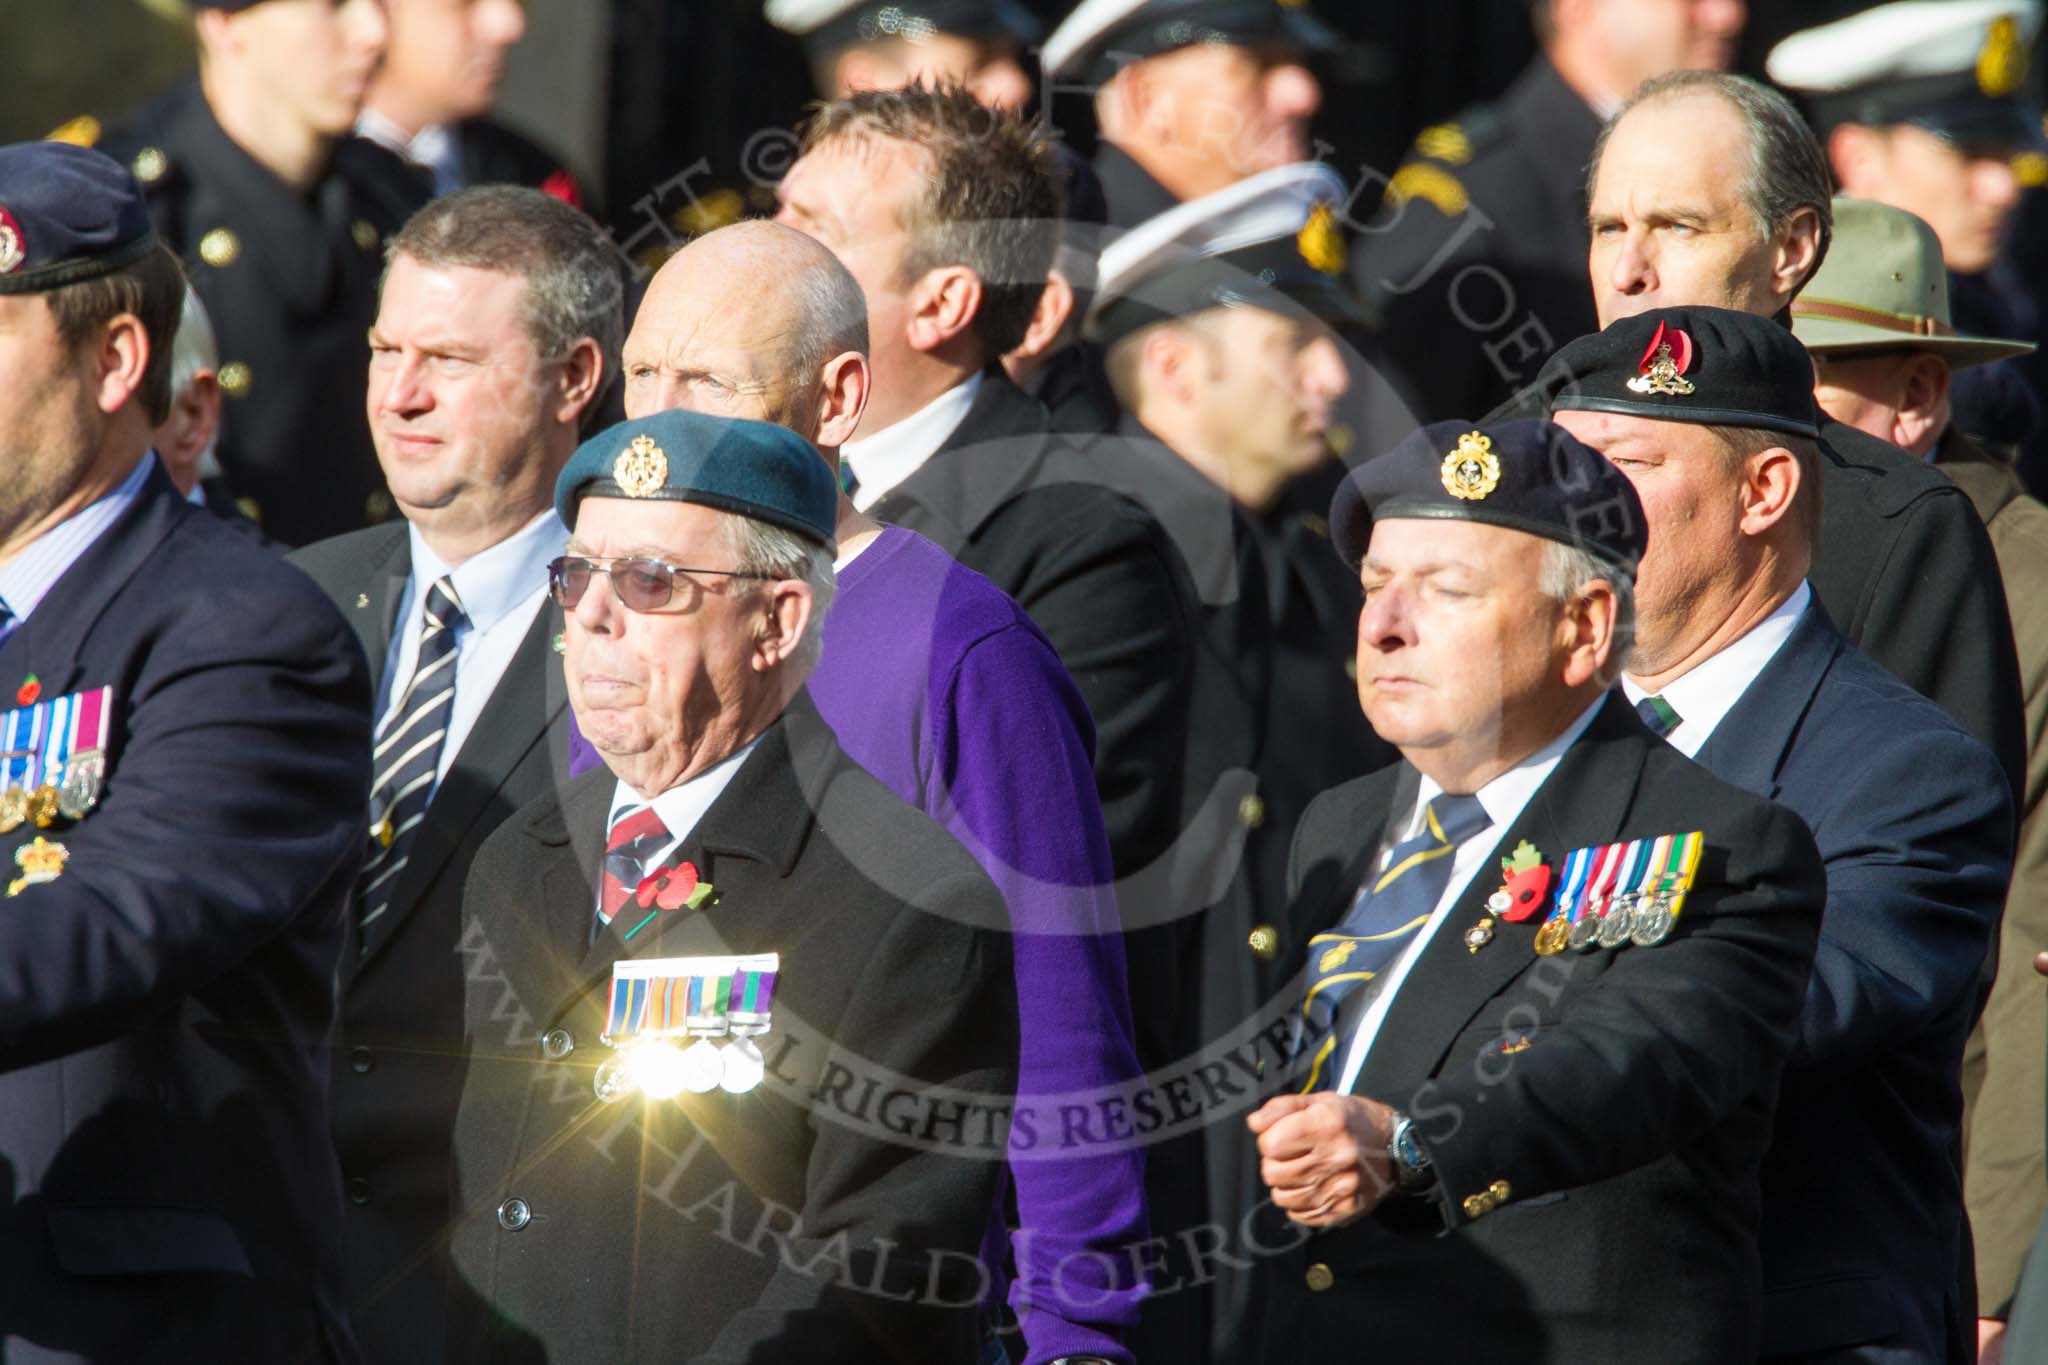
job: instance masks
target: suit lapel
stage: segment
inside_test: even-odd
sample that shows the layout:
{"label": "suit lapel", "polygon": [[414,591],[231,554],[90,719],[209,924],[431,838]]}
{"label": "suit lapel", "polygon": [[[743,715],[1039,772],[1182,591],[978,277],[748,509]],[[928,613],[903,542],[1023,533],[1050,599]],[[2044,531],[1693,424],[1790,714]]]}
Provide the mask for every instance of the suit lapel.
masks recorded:
{"label": "suit lapel", "polygon": [[1788,638],[1724,716],[1698,754],[1696,760],[1726,782],[1775,800],[1778,790],[1777,774],[1825,675],[1845,643],[1815,595]]}
{"label": "suit lapel", "polygon": [[[560,627],[560,608],[545,601],[437,788],[418,829],[386,914],[372,927],[356,971],[388,943],[493,799],[536,744],[546,744],[567,699],[562,670],[552,654],[552,639]],[[552,755],[557,791],[567,783],[566,742]]]}
{"label": "suit lapel", "polygon": [[[1462,937],[1484,914],[1485,901],[1500,884],[1497,861],[1490,859],[1471,878],[1398,990],[1353,1090],[1368,1095],[1391,1094],[1432,1074],[1458,1033],[1484,1005],[1539,960],[1532,943],[1543,916],[1521,924],[1496,922],[1493,940],[1475,953],[1467,948]],[[1576,848],[1613,841],[1634,798],[1650,737],[1620,694],[1611,692],[1597,715],[1532,797],[1497,845],[1503,857],[1526,838],[1559,874],[1566,855]]]}
{"label": "suit lapel", "polygon": [[130,507],[71,563],[27,619],[0,646],[0,683],[10,698],[30,675],[37,677],[42,698],[54,698],[85,687],[125,683],[124,679],[79,676],[79,663],[88,639],[110,603],[187,515],[206,515],[184,501],[151,455],[154,466]]}
{"label": "suit lapel", "polygon": [[982,375],[982,387],[966,417],[929,460],[876,503],[870,513],[879,519],[923,530],[926,524],[913,510],[919,506],[941,523],[937,540],[956,550],[991,516],[1035,480],[1050,438],[1051,418],[1043,406],[1015,386],[999,366],[993,366]]}

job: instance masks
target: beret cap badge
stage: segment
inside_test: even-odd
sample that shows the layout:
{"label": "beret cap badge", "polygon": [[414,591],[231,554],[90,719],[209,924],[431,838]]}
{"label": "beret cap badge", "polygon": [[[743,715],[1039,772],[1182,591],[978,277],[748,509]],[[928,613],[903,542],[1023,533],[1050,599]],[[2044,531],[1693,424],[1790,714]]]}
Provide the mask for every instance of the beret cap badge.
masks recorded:
{"label": "beret cap badge", "polygon": [[669,470],[666,455],[650,436],[643,434],[634,438],[626,451],[620,453],[613,465],[613,480],[629,498],[644,498],[652,495],[666,484]]}
{"label": "beret cap badge", "polygon": [[1695,392],[1695,386],[1683,377],[1692,364],[1695,352],[1691,338],[1683,331],[1660,322],[1638,365],[1639,374],[1626,382],[1630,391],[1643,395],[1688,396]]}
{"label": "beret cap badge", "polygon": [[0,276],[17,271],[26,259],[26,249],[18,223],[4,207],[0,207]]}
{"label": "beret cap badge", "polygon": [[1475,431],[1459,437],[1457,447],[1445,456],[1441,468],[1441,478],[1444,489],[1454,497],[1469,501],[1482,500],[1494,491],[1501,478],[1500,459],[1492,452],[1492,440],[1482,433]]}

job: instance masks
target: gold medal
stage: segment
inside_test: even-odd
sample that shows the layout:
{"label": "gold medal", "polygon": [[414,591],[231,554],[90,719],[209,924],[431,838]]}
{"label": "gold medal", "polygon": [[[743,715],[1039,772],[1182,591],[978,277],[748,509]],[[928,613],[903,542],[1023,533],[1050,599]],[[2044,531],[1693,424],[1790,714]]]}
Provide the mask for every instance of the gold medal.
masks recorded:
{"label": "gold medal", "polygon": [[45,783],[27,796],[26,815],[38,828],[49,828],[59,816],[58,794],[55,786]]}
{"label": "gold medal", "polygon": [[0,834],[10,832],[20,826],[27,819],[27,792],[20,786],[9,786],[0,795]]}
{"label": "gold medal", "polygon": [[1545,922],[1536,935],[1535,950],[1539,955],[1552,956],[1562,952],[1569,943],[1571,928],[1570,922],[1562,917],[1553,917]]}

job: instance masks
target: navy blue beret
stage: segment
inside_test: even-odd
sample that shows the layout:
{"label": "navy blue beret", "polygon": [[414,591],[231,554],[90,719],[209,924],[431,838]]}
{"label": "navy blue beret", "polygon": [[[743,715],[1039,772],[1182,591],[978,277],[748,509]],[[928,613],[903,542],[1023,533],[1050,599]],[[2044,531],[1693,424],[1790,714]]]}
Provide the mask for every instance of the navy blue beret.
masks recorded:
{"label": "navy blue beret", "polygon": [[1818,436],[1818,412],[1813,396],[1815,375],[1808,351],[1786,326],[1768,317],[1712,307],[1674,307],[1617,320],[1601,332],[1575,339],[1553,355],[1538,376],[1537,388],[1554,395],[1550,409],[1603,412],[1698,424],[1780,431],[1808,437]]}
{"label": "navy blue beret", "polygon": [[1329,518],[1333,543],[1350,564],[1360,563],[1366,551],[1375,519],[1435,518],[1475,521],[1518,530],[1578,548],[1633,575],[1647,547],[1648,527],[1637,493],[1625,475],[1596,451],[1548,421],[1521,419],[1484,426],[1462,421],[1441,422],[1419,429],[1387,453],[1356,467],[1337,491]]}
{"label": "navy blue beret", "polygon": [[573,527],[579,503],[586,497],[671,500],[698,503],[775,524],[828,548],[834,547],[839,487],[832,471],[815,448],[787,428],[764,422],[670,410],[608,428],[581,444],[557,479],[555,508],[564,524]]}
{"label": "navy blue beret", "polygon": [[147,203],[131,171],[101,152],[61,142],[31,142],[0,146],[0,294],[42,292],[112,273],[144,257],[158,241]]}

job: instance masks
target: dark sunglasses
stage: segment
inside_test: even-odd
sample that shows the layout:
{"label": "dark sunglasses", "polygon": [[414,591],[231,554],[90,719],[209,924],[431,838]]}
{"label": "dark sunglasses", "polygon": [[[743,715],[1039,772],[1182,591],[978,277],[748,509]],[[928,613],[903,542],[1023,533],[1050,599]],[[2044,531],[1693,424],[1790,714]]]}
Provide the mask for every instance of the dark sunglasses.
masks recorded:
{"label": "dark sunglasses", "polygon": [[572,556],[555,559],[548,564],[549,590],[555,601],[565,609],[575,609],[597,573],[609,576],[614,593],[627,608],[642,613],[665,607],[673,598],[677,574],[706,574],[738,578],[767,579],[769,575],[714,569],[688,568],[645,557],[620,557],[607,560]]}

